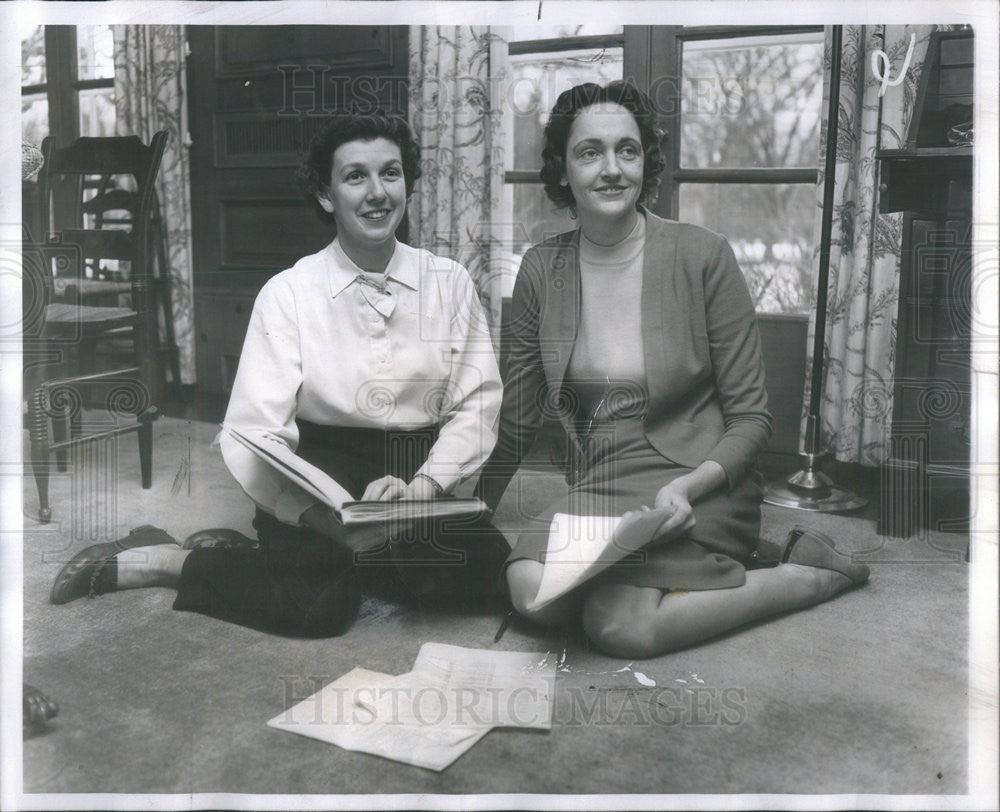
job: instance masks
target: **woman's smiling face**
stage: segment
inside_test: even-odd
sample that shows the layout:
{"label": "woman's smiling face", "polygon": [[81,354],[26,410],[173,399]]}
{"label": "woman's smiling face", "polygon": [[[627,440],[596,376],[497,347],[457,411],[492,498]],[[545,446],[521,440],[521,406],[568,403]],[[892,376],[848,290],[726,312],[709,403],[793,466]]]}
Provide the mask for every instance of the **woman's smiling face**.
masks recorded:
{"label": "woman's smiling face", "polygon": [[575,199],[575,207],[582,223],[598,219],[614,220],[622,218],[634,211],[642,190],[644,174],[644,158],[639,127],[630,111],[618,104],[606,102],[587,107],[578,113],[570,129],[567,147],[565,176],[563,182],[568,184]]}
{"label": "woman's smiling face", "polygon": [[400,147],[389,139],[380,137],[372,140],[355,140],[340,145],[334,152],[327,196],[318,198],[320,205],[335,218],[338,236],[343,247],[353,256],[352,250],[361,254],[393,244],[395,232],[405,213],[406,192]]}

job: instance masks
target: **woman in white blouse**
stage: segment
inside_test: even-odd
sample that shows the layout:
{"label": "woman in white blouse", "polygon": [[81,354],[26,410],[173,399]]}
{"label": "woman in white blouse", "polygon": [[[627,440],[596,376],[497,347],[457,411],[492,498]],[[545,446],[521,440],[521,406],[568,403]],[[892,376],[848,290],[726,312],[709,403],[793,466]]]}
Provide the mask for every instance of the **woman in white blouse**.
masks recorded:
{"label": "woman in white blouse", "polygon": [[[308,199],[337,235],[330,245],[269,280],[255,302],[224,424],[266,441],[281,443],[329,474],[356,499],[426,499],[445,494],[477,471],[494,447],[502,387],[485,316],[467,271],[452,261],[398,242],[395,236],[419,170],[419,150],[404,119],[379,113],[335,116],[316,134],[298,178]],[[163,531],[144,526],[123,539],[85,549],[63,568],[52,589],[53,603],[130,587],[172,586],[179,592],[173,608],[198,612],[279,634],[319,637],[341,634],[356,616],[362,586],[388,588],[422,600],[471,607],[498,595],[498,573],[509,548],[502,535],[485,521],[455,527],[428,522],[409,527],[400,538],[386,539],[383,529],[346,532],[336,515],[223,433],[219,437],[227,467],[256,505],[257,541],[228,530],[205,531],[188,538],[182,548]]]}

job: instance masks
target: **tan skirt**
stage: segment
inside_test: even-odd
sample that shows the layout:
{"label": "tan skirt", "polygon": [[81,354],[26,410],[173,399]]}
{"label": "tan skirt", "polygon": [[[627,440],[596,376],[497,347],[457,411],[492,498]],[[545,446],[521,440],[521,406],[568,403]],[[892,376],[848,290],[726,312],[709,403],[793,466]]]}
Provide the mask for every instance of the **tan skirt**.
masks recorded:
{"label": "tan skirt", "polygon": [[[677,591],[691,591],[730,588],[745,584],[746,566],[759,541],[761,492],[759,475],[753,473],[728,490],[721,488],[692,504],[696,525],[683,538],[648,546],[602,572],[597,580]],[[550,506],[539,518],[538,528],[522,532],[504,567],[521,558],[543,562],[548,540],[548,521],[555,514],[620,516],[630,510],[653,505],[658,490],[676,478],[693,470],[667,460],[647,442],[641,418],[626,418],[599,425],[585,449],[581,478],[571,486],[569,496]]]}

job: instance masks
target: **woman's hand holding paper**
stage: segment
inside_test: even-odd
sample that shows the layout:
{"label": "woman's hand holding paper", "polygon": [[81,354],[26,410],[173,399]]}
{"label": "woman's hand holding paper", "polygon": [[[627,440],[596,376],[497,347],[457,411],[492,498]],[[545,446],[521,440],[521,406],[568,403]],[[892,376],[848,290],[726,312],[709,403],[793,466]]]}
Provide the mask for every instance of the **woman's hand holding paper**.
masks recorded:
{"label": "woman's hand holding paper", "polygon": [[682,487],[678,486],[671,482],[658,491],[654,504],[655,508],[671,511],[670,517],[661,525],[656,534],[656,538],[661,541],[672,540],[681,536],[694,527],[696,522],[688,496]]}

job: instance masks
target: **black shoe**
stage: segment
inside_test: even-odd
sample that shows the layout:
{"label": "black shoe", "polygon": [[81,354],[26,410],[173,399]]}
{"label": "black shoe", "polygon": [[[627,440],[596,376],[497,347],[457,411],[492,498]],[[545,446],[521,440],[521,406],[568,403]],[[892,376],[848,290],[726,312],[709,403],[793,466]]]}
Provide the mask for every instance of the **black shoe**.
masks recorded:
{"label": "black shoe", "polygon": [[145,525],[132,530],[127,537],[110,542],[92,545],[77,553],[60,571],[56,577],[50,595],[51,603],[63,604],[84,596],[94,596],[117,590],[117,563],[114,556],[127,549],[166,544],[177,544],[176,540],[164,531],[149,525]]}
{"label": "black shoe", "polygon": [[58,715],[58,706],[56,702],[40,690],[28,684],[23,684],[23,732],[24,738],[38,733],[45,728],[48,721]]}

